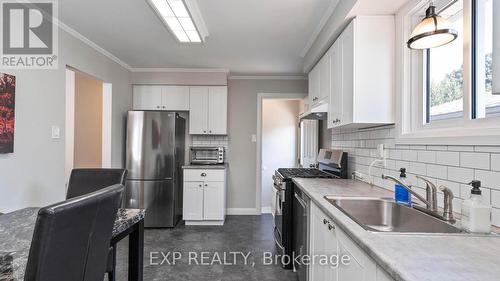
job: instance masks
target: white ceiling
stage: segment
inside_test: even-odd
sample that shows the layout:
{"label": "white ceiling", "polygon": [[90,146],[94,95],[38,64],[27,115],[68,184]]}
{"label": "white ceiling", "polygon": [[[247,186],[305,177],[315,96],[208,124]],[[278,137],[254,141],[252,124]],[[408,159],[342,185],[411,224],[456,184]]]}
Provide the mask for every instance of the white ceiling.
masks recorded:
{"label": "white ceiling", "polygon": [[185,45],[178,43],[154,12],[146,0],[59,0],[59,11],[61,21],[129,65],[134,68],[225,68],[234,73],[269,74],[291,74],[302,73],[302,61],[301,54],[325,14],[338,0],[198,0],[198,5],[210,35],[202,45]]}

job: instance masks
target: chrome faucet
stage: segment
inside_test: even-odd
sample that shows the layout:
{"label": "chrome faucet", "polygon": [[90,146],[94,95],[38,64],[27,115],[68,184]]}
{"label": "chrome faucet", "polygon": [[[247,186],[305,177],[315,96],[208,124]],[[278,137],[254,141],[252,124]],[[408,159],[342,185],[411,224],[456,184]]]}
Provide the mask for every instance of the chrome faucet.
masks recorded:
{"label": "chrome faucet", "polygon": [[444,193],[444,211],[442,216],[438,213],[437,202],[437,189],[435,185],[427,180],[421,177],[417,176],[428,184],[428,190],[427,195],[427,199],[425,199],[419,194],[411,189],[411,187],[405,184],[396,178],[388,175],[382,175],[382,179],[391,180],[397,183],[426,205],[426,208],[418,206],[412,206],[416,209],[438,218],[451,223],[455,223],[455,220],[453,216],[453,207],[452,205],[454,196],[452,191],[448,187],[441,185],[438,189]]}
{"label": "chrome faucet", "polygon": [[445,221],[448,221],[452,223],[456,223],[453,214],[453,200],[454,196],[452,190],[447,187],[443,185],[439,186],[439,190],[443,192],[444,196],[444,208],[443,217]]}
{"label": "chrome faucet", "polygon": [[404,188],[410,193],[417,198],[427,206],[427,209],[432,211],[431,208],[431,203],[424,198],[419,194],[413,190],[412,191],[411,186],[408,186],[396,178],[392,176],[388,175],[382,175],[382,179],[389,180],[391,180],[402,186]]}
{"label": "chrome faucet", "polygon": [[426,183],[426,200],[431,204],[426,208],[433,210],[431,211],[437,212],[438,210],[437,197],[437,189],[436,185],[427,179],[421,176],[417,175],[416,178],[420,179]]}

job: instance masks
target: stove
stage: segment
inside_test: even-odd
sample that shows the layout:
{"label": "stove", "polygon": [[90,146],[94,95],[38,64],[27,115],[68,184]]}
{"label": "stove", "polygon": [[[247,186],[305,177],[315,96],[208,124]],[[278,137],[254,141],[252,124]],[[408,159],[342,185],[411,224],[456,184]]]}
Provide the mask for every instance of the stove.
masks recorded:
{"label": "stove", "polygon": [[301,178],[334,178],[335,176],[326,172],[324,172],[318,169],[312,168],[281,168],[277,170],[278,174],[284,179]]}
{"label": "stove", "polygon": [[[280,255],[293,256],[293,212],[294,190],[293,178],[347,178],[347,153],[339,150],[333,150],[321,149],[318,156],[318,168],[278,168],[273,176],[275,204],[273,212],[274,214],[274,233],[275,243]],[[293,260],[291,262],[282,266],[286,269],[293,269]]]}

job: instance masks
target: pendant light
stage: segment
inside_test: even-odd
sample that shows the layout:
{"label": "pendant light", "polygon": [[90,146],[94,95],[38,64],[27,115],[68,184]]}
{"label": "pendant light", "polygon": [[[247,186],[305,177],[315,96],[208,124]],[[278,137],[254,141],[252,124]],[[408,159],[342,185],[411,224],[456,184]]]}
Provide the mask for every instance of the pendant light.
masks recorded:
{"label": "pendant light", "polygon": [[445,45],[455,40],[458,36],[458,32],[451,28],[449,21],[436,14],[436,9],[432,2],[426,12],[426,16],[415,28],[412,33],[410,38],[407,43],[408,48],[413,49],[429,49]]}

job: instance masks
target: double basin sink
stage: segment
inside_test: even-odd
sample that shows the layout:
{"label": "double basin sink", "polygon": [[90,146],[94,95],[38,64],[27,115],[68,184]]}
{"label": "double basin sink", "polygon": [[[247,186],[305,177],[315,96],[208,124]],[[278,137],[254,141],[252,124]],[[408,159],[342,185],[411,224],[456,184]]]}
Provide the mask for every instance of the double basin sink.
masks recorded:
{"label": "double basin sink", "polygon": [[462,230],[444,221],[417,210],[397,203],[390,199],[377,198],[341,197],[329,196],[325,196],[325,199],[340,210],[366,230],[374,232],[395,233],[432,233],[453,234],[462,233]]}

